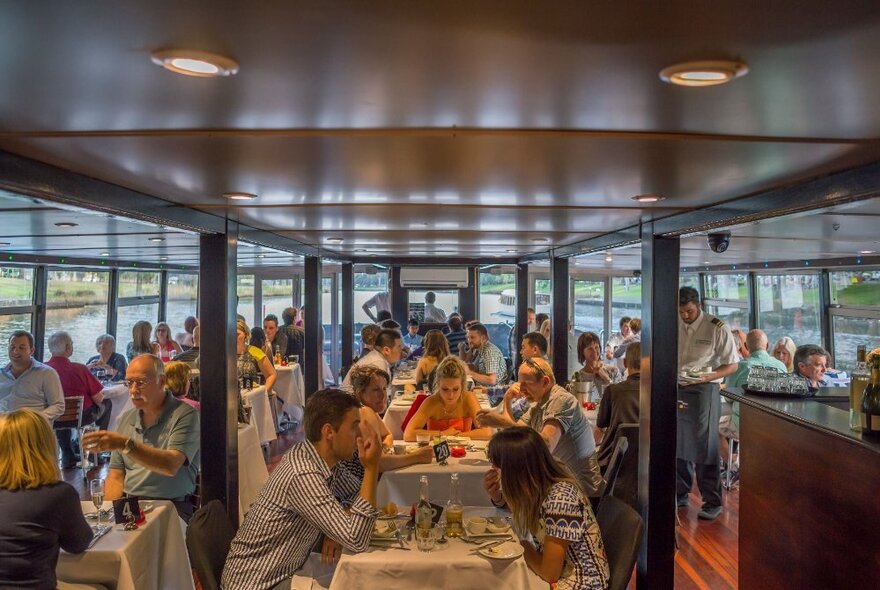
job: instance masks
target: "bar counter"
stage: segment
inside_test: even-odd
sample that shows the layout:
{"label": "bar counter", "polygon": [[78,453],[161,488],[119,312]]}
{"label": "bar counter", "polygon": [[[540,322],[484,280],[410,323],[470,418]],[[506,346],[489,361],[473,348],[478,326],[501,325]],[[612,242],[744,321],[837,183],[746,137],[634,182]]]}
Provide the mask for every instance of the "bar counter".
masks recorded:
{"label": "bar counter", "polygon": [[774,588],[874,588],[880,579],[880,440],[867,439],[849,429],[848,412],[841,400],[785,399],[751,395],[737,388],[722,391],[724,396],[741,404],[740,441],[739,587],[744,590]]}

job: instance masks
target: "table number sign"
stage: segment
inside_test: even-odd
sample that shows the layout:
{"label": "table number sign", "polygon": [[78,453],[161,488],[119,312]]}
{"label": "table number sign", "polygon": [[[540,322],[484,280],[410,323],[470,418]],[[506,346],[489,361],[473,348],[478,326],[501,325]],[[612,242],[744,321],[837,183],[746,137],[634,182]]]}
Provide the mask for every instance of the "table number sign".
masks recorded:
{"label": "table number sign", "polygon": [[451,453],[448,443],[445,439],[439,442],[434,444],[433,447],[434,454],[438,464],[446,464],[447,459],[450,457]]}
{"label": "table number sign", "polygon": [[138,524],[144,523],[145,518],[140,508],[138,497],[130,496],[131,497],[121,498],[113,501],[114,519],[116,524],[126,524],[133,521]]}

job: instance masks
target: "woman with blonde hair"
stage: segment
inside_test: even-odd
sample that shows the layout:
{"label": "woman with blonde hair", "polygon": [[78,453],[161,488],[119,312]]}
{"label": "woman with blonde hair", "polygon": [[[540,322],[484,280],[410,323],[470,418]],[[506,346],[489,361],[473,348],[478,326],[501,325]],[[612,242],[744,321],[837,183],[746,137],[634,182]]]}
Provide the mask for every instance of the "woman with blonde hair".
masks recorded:
{"label": "woman with blonde hair", "polygon": [[164,362],[168,362],[173,359],[176,355],[183,352],[181,346],[172,338],[170,326],[164,322],[159,322],[156,326],[154,334],[154,342],[152,343],[155,350],[155,354]]}
{"label": "woman with blonde hair", "polygon": [[237,320],[237,346],[238,360],[237,364],[239,377],[251,377],[260,376],[267,392],[271,392],[276,380],[276,372],[266,354],[259,348],[250,344],[251,332],[244,320]]}
{"label": "woman with blonde hair", "polygon": [[450,351],[448,341],[443,333],[439,330],[434,329],[428,331],[425,335],[422,345],[424,349],[424,354],[418,362],[415,373],[415,380],[417,387],[421,388],[423,383],[427,385],[426,390],[433,391],[435,383],[435,370],[442,360],[451,354]]}
{"label": "woman with blonde hair", "polygon": [[151,342],[150,337],[152,330],[152,326],[149,321],[142,320],[135,323],[132,329],[132,341],[127,344],[126,351],[126,355],[129,362],[141,354],[157,354],[157,350]]}
{"label": "woman with blonde hair", "polygon": [[57,450],[55,438],[49,423],[39,414],[27,408],[0,415],[0,532],[0,586],[26,588],[68,588],[62,583],[57,581],[55,573],[60,547],[69,553],[81,553],[86,550],[93,536],[91,528],[84,518],[78,494],[74,488],[61,480],[57,462]]}
{"label": "woman with blonde hair", "polygon": [[414,441],[418,433],[427,431],[433,434],[451,435],[464,434],[472,438],[485,439],[491,437],[492,428],[474,429],[475,417],[481,408],[474,394],[467,390],[467,367],[457,356],[449,355],[436,367],[436,384],[433,394],[427,397],[407,424],[404,434],[404,441]]}
{"label": "woman with blonde hair", "polygon": [[772,351],[772,356],[783,363],[787,367],[787,372],[792,373],[794,372],[794,355],[797,348],[791,337],[785,336],[777,341]]}
{"label": "woman with blonde hair", "polygon": [[605,590],[609,584],[610,571],[598,524],[588,499],[571,473],[551,455],[547,444],[538,432],[528,427],[515,426],[500,431],[493,436],[488,445],[487,454],[492,466],[486,477],[487,490],[496,505],[506,504],[511,512],[528,567],[544,580],[552,584],[559,590]]}
{"label": "woman with blonde hair", "polygon": [[166,389],[179,400],[191,406],[198,411],[200,411],[200,405],[199,401],[189,398],[189,394],[191,389],[191,369],[189,365],[183,362],[177,361],[171,361],[165,364]]}

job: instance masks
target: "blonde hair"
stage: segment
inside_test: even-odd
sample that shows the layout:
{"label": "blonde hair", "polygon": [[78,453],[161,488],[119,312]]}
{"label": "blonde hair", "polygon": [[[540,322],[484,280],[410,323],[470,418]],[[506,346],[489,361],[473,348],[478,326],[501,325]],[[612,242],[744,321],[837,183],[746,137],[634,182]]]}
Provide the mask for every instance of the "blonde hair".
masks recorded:
{"label": "blonde hair", "polygon": [[153,349],[150,340],[152,329],[150,322],[142,320],[135,323],[132,329],[132,350],[135,356],[142,354],[151,354]]}
{"label": "blonde hair", "polygon": [[461,381],[462,387],[462,392],[467,391],[467,367],[461,359],[453,355],[445,357],[437,366],[434,383],[434,392],[436,393],[439,389],[439,383],[441,379],[457,379]]}
{"label": "blonde hair", "polygon": [[158,322],[155,327],[154,333],[154,338],[156,342],[159,342],[158,334],[160,330],[165,331],[167,335],[167,341],[172,341],[172,338],[170,326],[165,322]]}
{"label": "blonde hair", "polygon": [[180,397],[184,395],[186,391],[186,386],[190,377],[190,368],[186,363],[178,361],[170,361],[164,365],[164,371],[166,378],[166,389],[170,390],[175,397]]}
{"label": "blonde hair", "polygon": [[51,427],[43,416],[30,409],[19,409],[6,414],[0,414],[0,485],[0,489],[16,490],[21,489],[32,489],[60,481],[60,474],[57,463],[57,449],[56,440]]}
{"label": "blonde hair", "polygon": [[238,318],[236,326],[236,332],[244,332],[246,338],[245,343],[247,345],[250,339],[251,335],[250,329],[244,320]]}

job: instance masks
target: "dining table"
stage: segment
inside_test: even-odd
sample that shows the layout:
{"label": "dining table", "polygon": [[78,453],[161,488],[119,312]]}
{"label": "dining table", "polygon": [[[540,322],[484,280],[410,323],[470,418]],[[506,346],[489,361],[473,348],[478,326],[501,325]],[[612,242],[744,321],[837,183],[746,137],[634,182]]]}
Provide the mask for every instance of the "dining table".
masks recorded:
{"label": "dining table", "polygon": [[121,382],[115,383],[107,383],[101,391],[104,398],[110,400],[112,405],[108,426],[108,430],[113,431],[117,430],[120,418],[123,413],[135,407],[131,401],[128,388]]}
{"label": "dining table", "polygon": [[242,391],[241,393],[244,406],[251,409],[250,423],[255,425],[258,433],[261,444],[266,445],[277,438],[276,430],[277,428],[271,409],[268,392],[264,384],[257,387]]}
{"label": "dining table", "polygon": [[[410,409],[416,396],[415,392],[399,392],[394,398],[388,406],[382,419],[384,423],[395,439],[403,439],[403,434],[402,423]],[[487,394],[483,393],[477,393],[476,396],[481,408],[491,410],[493,409],[489,402]],[[501,411],[500,405],[495,408],[496,411]]]}
{"label": "dining table", "polygon": [[[291,590],[349,590],[353,588],[381,588],[385,590],[412,590],[416,588],[472,588],[476,589],[501,588],[528,590],[546,590],[549,584],[531,571],[522,556],[506,559],[488,557],[477,552],[478,545],[459,538],[449,538],[446,543],[437,543],[431,551],[423,552],[417,549],[415,540],[406,541],[404,536],[402,542],[406,549],[402,549],[396,544],[371,545],[366,552],[355,554],[345,551],[334,568],[321,564],[320,554],[312,553],[306,562],[294,575],[291,581]],[[496,508],[464,506],[464,522],[474,517],[508,516],[507,512]],[[396,520],[399,527],[403,527],[406,518]],[[490,541],[494,537],[482,537],[481,541]],[[516,543],[516,536],[512,534],[512,543]]]}
{"label": "dining table", "polygon": [[[123,531],[123,525],[111,524],[111,530],[95,542],[94,546],[79,554],[70,554],[61,550],[56,568],[57,578],[63,582],[86,584],[100,584],[111,590],[193,590],[194,583],[185,542],[185,527],[172,502],[153,500],[151,510],[145,510],[146,522],[133,531]],[[90,502],[82,502],[81,507],[84,514],[95,511],[94,505]],[[109,501],[104,504],[104,509],[110,509],[112,520],[112,507]],[[150,505],[144,502],[142,508]]]}
{"label": "dining table", "polygon": [[239,485],[239,519],[241,523],[269,476],[267,467],[262,450],[261,443],[256,424],[238,424],[238,463]]}
{"label": "dining table", "polygon": [[[459,477],[459,489],[462,502],[467,505],[491,507],[491,502],[483,487],[483,479],[490,466],[485,450],[489,441],[481,440],[471,440],[464,458],[449,457],[444,466],[436,462],[412,465],[399,469],[383,472],[377,487],[377,505],[382,506],[392,501],[400,506],[407,506],[419,501],[420,479],[423,475],[428,477],[430,496],[432,502],[444,504],[449,500],[451,473],[457,473]],[[418,443],[405,443],[401,441],[395,441],[395,447],[405,446],[410,449],[416,448]]]}
{"label": "dining table", "polygon": [[292,363],[285,365],[275,366],[276,378],[274,389],[278,400],[281,404],[281,410],[286,413],[292,421],[301,422],[305,403],[305,389],[302,369],[300,363]]}

